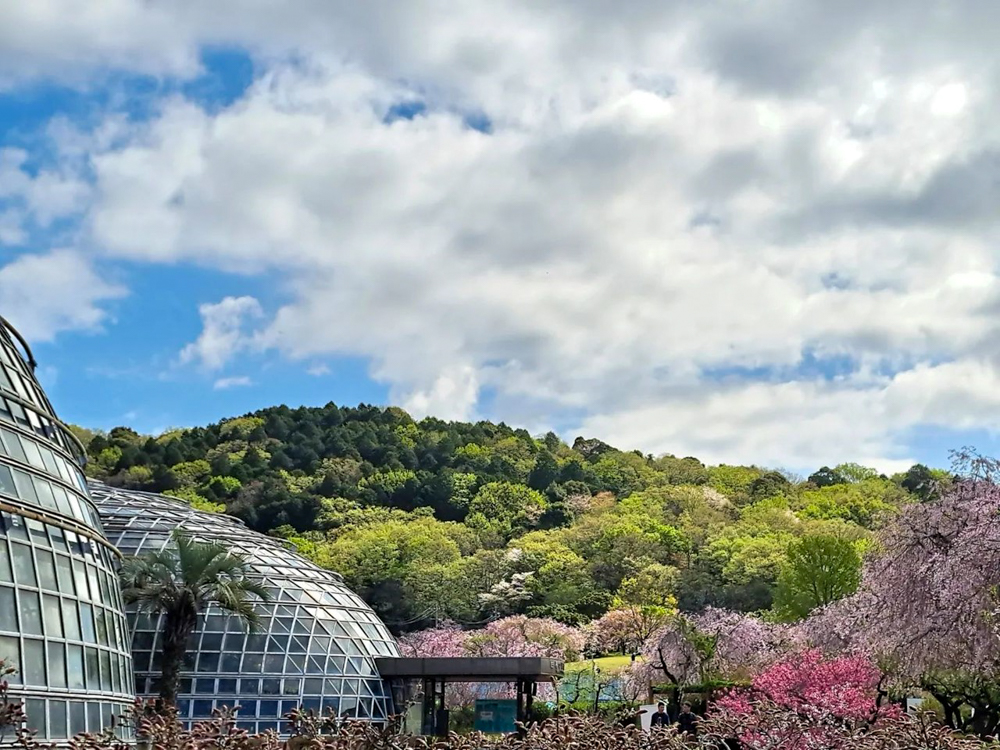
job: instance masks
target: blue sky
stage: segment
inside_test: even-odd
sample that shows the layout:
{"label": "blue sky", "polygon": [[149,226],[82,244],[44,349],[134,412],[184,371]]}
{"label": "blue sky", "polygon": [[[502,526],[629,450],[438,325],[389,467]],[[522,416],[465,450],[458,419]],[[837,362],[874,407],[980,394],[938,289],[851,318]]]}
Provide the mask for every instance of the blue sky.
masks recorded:
{"label": "blue sky", "polygon": [[101,429],[125,423],[145,432],[208,422],[273,404],[399,404],[417,416],[503,420],[539,432],[597,436],[622,447],[809,471],[823,464],[854,460],[894,471],[916,461],[945,466],[949,449],[970,443],[995,454],[1000,406],[999,339],[992,312],[1000,301],[996,255],[1000,102],[993,83],[1000,72],[989,33],[993,12],[979,5],[899,36],[902,6],[836,8],[806,0],[790,24],[779,0],[764,0],[737,20],[723,3],[636,3],[633,18],[612,17],[598,4],[470,3],[451,13],[425,2],[347,12],[336,4],[154,4],[125,0],[77,18],[66,0],[64,12],[43,13],[30,3],[0,8],[0,27],[20,30],[0,43],[0,308],[32,340],[47,389],[65,419]]}

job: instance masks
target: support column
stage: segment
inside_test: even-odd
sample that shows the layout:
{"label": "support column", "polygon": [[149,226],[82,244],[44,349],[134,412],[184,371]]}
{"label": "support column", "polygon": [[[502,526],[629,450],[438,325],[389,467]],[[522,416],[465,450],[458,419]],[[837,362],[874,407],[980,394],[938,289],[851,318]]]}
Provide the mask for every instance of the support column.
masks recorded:
{"label": "support column", "polygon": [[421,734],[425,736],[433,735],[435,730],[436,702],[436,680],[433,678],[423,678],[423,698],[422,711]]}
{"label": "support column", "polygon": [[434,734],[438,737],[445,737],[448,733],[447,718],[445,696],[446,683],[445,678],[442,678],[436,682],[436,687],[439,692],[435,696],[434,705],[435,709],[434,714]]}

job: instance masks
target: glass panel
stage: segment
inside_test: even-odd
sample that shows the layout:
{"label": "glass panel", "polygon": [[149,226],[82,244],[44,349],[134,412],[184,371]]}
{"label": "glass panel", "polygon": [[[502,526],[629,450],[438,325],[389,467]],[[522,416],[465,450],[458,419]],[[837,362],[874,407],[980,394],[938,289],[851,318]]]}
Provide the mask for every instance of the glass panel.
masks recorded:
{"label": "glass panel", "polygon": [[43,462],[48,473],[52,475],[59,476],[59,463],[61,463],[61,459],[56,459],[50,450],[44,447],[39,448]]}
{"label": "glass panel", "polygon": [[13,472],[19,496],[26,501],[34,504],[38,504],[38,500],[31,477],[24,472],[15,469]]}
{"label": "glass panel", "polygon": [[101,645],[109,645],[107,628],[103,610],[95,607],[95,615],[97,635],[97,642]]}
{"label": "glass panel", "polygon": [[23,666],[24,681],[26,685],[39,685],[44,686],[46,682],[45,671],[45,651],[43,642],[39,640],[25,639],[24,643]]}
{"label": "glass panel", "polygon": [[61,613],[60,601],[58,597],[49,595],[43,595],[43,609],[45,629],[46,634],[51,637],[63,638],[64,634]]}
{"label": "glass panel", "polygon": [[44,524],[34,519],[27,519],[26,523],[31,540],[38,546],[50,547]]}
{"label": "glass panel", "polygon": [[49,738],[67,738],[66,701],[49,701]]}
{"label": "glass panel", "polygon": [[40,699],[29,699],[25,701],[25,710],[28,728],[38,732],[37,737],[44,738],[48,736],[45,728],[46,724],[46,714],[45,701]]}
{"label": "glass panel", "polygon": [[33,440],[25,439],[22,443],[23,451],[26,456],[29,463],[39,468],[44,468],[44,464],[38,449]]}
{"label": "glass panel", "polygon": [[17,583],[22,585],[37,586],[34,567],[31,554],[31,549],[25,545],[19,544],[13,544],[12,548],[13,566]]}
{"label": "glass panel", "polygon": [[15,633],[19,632],[17,624],[17,612],[15,603],[14,590],[8,587],[0,587],[0,631],[6,631]]}
{"label": "glass panel", "polygon": [[69,703],[69,725],[70,735],[73,736],[86,732],[86,704],[78,701]]}
{"label": "glass panel", "polygon": [[79,559],[73,559],[72,569],[73,571],[77,594],[82,599],[90,599],[87,584],[85,567]]}
{"label": "glass panel", "polygon": [[88,726],[88,731],[93,732],[99,732],[102,728],[100,713],[100,704],[95,702],[87,702]]}
{"label": "glass panel", "polygon": [[86,687],[90,690],[96,690],[100,688],[99,664],[98,653],[96,649],[92,648],[85,648],[86,675]]}
{"label": "glass panel", "polygon": [[19,610],[21,627],[25,633],[39,635],[43,635],[41,612],[39,596],[36,592],[21,590],[18,597],[20,604]]}
{"label": "glass panel", "polygon": [[15,497],[18,495],[15,487],[10,469],[6,466],[0,464],[0,493]]}
{"label": "glass panel", "polygon": [[101,689],[108,691],[112,690],[110,659],[109,652],[101,650],[100,654],[101,674]]}
{"label": "glass panel", "polygon": [[53,555],[50,551],[36,549],[36,558],[38,569],[38,574],[41,587],[52,590],[58,590],[57,579]]}
{"label": "glass panel", "polygon": [[0,431],[7,448],[8,455],[22,462],[27,463],[27,458],[22,448],[20,438],[10,430],[4,429]]}
{"label": "glass panel", "polygon": [[96,643],[96,636],[93,615],[93,610],[90,604],[83,603],[79,603],[82,625],[83,640],[89,643]]}
{"label": "glass panel", "polygon": [[1,534],[0,536],[0,582],[13,582],[13,578],[10,561],[10,555],[6,540]]}
{"label": "glass panel", "polygon": [[[8,527],[8,535],[10,539],[17,539],[27,541],[28,537],[24,518],[17,515],[9,515],[5,517],[9,520]],[[0,474],[2,474],[2,465],[0,465]]]}
{"label": "glass panel", "polygon": [[94,601],[100,601],[100,591],[97,578],[97,572],[95,567],[87,565],[87,575],[90,586],[91,599]]}
{"label": "glass panel", "polygon": [[121,680],[120,657],[115,653],[110,654],[111,668],[112,690],[117,693],[121,691]]}
{"label": "glass panel", "polygon": [[0,636],[0,658],[4,659],[10,666],[17,670],[16,674],[10,676],[8,679],[12,684],[21,684],[21,670],[20,647],[18,638],[9,636]]}
{"label": "glass panel", "polygon": [[61,593],[71,595],[75,595],[75,588],[73,580],[73,573],[70,558],[62,555],[56,555],[56,567],[58,582],[58,588]]}
{"label": "glass panel", "polygon": [[66,668],[66,661],[63,643],[48,642],[49,668],[49,685],[53,687],[67,687]]}
{"label": "glass panel", "polygon": [[63,623],[65,627],[66,637],[71,640],[81,640],[81,635],[77,605],[75,601],[68,599],[63,599],[61,603],[63,618]]}
{"label": "glass panel", "polygon": [[75,645],[67,645],[67,662],[68,682],[70,688],[85,688],[83,647]]}
{"label": "glass panel", "polygon": [[50,483],[36,479],[35,484],[35,488],[38,495],[40,505],[51,510],[59,510]]}

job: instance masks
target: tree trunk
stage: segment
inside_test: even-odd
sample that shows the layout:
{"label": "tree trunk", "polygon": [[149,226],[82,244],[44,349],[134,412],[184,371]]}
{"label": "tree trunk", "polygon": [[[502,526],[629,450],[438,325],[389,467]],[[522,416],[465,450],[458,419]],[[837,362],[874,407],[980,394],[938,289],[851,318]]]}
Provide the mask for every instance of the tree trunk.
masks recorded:
{"label": "tree trunk", "polygon": [[164,617],[163,640],[161,662],[160,699],[165,705],[176,705],[182,667],[187,651],[187,641],[197,625],[197,613],[193,608],[182,605],[176,609],[168,611]]}

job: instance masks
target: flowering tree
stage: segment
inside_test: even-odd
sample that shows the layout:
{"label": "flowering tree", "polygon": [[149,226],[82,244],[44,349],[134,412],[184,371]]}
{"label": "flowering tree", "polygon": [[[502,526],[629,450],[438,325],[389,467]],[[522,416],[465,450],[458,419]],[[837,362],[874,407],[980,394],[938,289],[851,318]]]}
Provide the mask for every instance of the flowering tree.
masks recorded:
{"label": "flowering tree", "polygon": [[[927,502],[906,506],[894,523],[884,529],[880,537],[881,553],[867,561],[858,593],[818,612],[806,622],[802,630],[815,643],[830,649],[863,649],[875,655],[902,685],[921,687],[942,703],[949,725],[986,736],[1000,731],[1000,640],[997,628],[998,601],[995,595],[1000,582],[1000,463],[967,451],[956,454],[956,467],[962,477]],[[974,712],[962,712],[962,705],[974,707]]]}
{"label": "flowering tree", "polygon": [[661,682],[671,686],[671,703],[678,704],[683,687],[721,679],[746,679],[780,657],[794,642],[793,633],[785,626],[768,623],[754,616],[709,607],[703,613],[687,616],[678,613],[647,639],[642,648],[643,661],[632,666],[630,680],[645,680],[649,683]]}
{"label": "flowering tree", "polygon": [[[435,627],[404,635],[398,641],[401,654],[410,657],[460,657],[469,655],[466,649],[468,634],[455,623],[447,622]],[[446,686],[446,703],[451,706],[471,705],[478,693],[477,686],[470,683],[453,683]]]}
{"label": "flowering tree", "polygon": [[777,750],[796,750],[815,747],[834,748],[843,746],[881,721],[899,718],[902,713],[896,705],[881,705],[882,673],[872,660],[862,655],[850,655],[827,659],[817,650],[813,649],[786,655],[756,676],[750,689],[735,691],[717,701],[713,710],[738,718],[740,742],[746,748],[773,748]]}
{"label": "flowering tree", "polygon": [[580,630],[548,618],[533,618],[517,615],[495,621],[480,631],[471,632],[465,642],[466,653],[476,656],[508,656],[556,658],[571,661],[576,659],[584,647],[585,637]]}
{"label": "flowering tree", "polygon": [[668,616],[659,610],[651,611],[647,608],[629,606],[610,610],[586,626],[585,631],[588,650],[600,654],[612,652],[632,653],[640,650],[644,642],[667,621]]}
{"label": "flowering tree", "polygon": [[750,699],[763,699],[806,716],[870,723],[881,714],[895,716],[900,713],[896,705],[881,706],[883,673],[870,658],[859,654],[840,656],[826,659],[817,648],[788,654],[764,670],[753,679],[751,688],[747,691],[737,691],[719,700],[719,706],[737,706]]}

